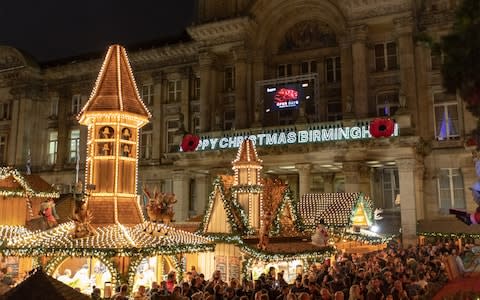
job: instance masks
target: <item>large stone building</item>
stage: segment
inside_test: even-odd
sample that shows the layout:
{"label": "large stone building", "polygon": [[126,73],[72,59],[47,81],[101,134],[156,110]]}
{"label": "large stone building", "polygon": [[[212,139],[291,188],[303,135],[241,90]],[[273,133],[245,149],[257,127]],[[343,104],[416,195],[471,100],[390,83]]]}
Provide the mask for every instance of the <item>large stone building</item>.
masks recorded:
{"label": "large stone building", "polygon": [[[387,212],[400,215],[404,242],[414,242],[418,227],[440,230],[444,224],[460,224],[447,211],[452,207],[473,210],[475,205],[469,198],[468,187],[475,179],[471,156],[463,146],[476,122],[457,96],[444,93],[441,84],[440,67],[443,56],[430,48],[426,35],[436,41],[450,31],[457,1],[447,0],[231,0],[199,0],[197,4],[197,23],[187,28],[189,40],[141,49],[129,49],[134,75],[144,102],[152,114],[151,122],[141,130],[139,153],[139,184],[160,185],[164,191],[175,193],[179,202],[175,208],[178,222],[204,212],[213,177],[229,168],[232,155],[244,135],[256,138],[257,148],[264,161],[263,173],[286,179],[298,197],[308,193],[345,191],[366,193]],[[21,169],[29,161],[32,170],[67,193],[78,175],[84,174],[87,132],[78,122],[76,116],[87,101],[103,58],[101,52],[97,56],[41,65],[16,49],[6,45],[0,47],[0,163]],[[395,119],[398,128],[393,137],[373,139],[366,128],[372,119],[386,116]],[[201,135],[202,141],[197,151],[186,153],[178,150],[184,131]],[[283,89],[298,92],[294,100],[280,106],[272,93]],[[75,170],[78,158],[81,172]]]}

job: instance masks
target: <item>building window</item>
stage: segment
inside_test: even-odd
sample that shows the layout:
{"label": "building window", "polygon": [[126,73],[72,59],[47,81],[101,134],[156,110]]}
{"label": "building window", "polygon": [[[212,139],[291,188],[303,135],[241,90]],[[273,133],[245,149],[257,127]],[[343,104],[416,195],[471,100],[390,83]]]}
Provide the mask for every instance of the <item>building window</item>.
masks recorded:
{"label": "building window", "polygon": [[148,130],[150,131],[142,131],[141,137],[140,150],[140,157],[141,159],[145,159],[147,160],[152,158],[153,140],[153,135],[152,131]]}
{"label": "building window", "polygon": [[280,77],[285,77],[292,76],[292,65],[290,64],[282,64],[277,66],[277,76]]}
{"label": "building window", "polygon": [[11,113],[10,102],[1,102],[0,105],[0,120],[10,120],[11,116],[10,111]]}
{"label": "building window", "polygon": [[235,88],[235,68],[231,66],[227,66],[229,67],[225,67],[224,72],[224,91],[233,91]]}
{"label": "building window", "polygon": [[434,120],[435,136],[437,140],[443,140],[454,139],[459,138],[459,131],[458,129],[459,125],[458,102],[455,95],[447,94],[441,92],[437,93],[434,93],[433,97],[434,99]]}
{"label": "building window", "polygon": [[145,104],[145,105],[149,106],[153,105],[154,91],[154,86],[151,84],[147,84],[149,85],[143,85],[142,88],[142,99]]}
{"label": "building window", "polygon": [[179,149],[179,143],[178,143],[176,138],[177,136],[177,132],[179,128],[179,120],[167,120],[166,125],[167,149],[166,147],[167,152],[177,152]]}
{"label": "building window", "polygon": [[376,71],[384,71],[397,69],[397,48],[395,42],[389,42],[385,43],[377,44],[374,46],[375,56],[375,65]]}
{"label": "building window", "polygon": [[226,130],[230,130],[234,128],[235,118],[235,111],[233,110],[228,110],[224,112],[224,118],[223,129]]}
{"label": "building window", "polygon": [[58,132],[56,131],[51,131],[49,132],[48,151],[48,164],[52,165],[56,163],[57,154],[58,140]]}
{"label": "building window", "polygon": [[397,92],[389,92],[385,93],[382,93],[377,95],[377,115],[380,116],[391,116],[395,114],[399,107],[399,97]]}
{"label": "building window", "polygon": [[341,68],[340,57],[329,57],[331,58],[326,58],[325,62],[326,78],[326,82],[328,83],[339,82],[341,79]]}
{"label": "building window", "polygon": [[327,120],[330,121],[334,121],[341,120],[342,118],[342,103],[340,99],[329,99],[327,102]]}
{"label": "building window", "polygon": [[70,130],[69,145],[70,145],[69,150],[69,160],[70,162],[74,162],[76,161],[79,154],[80,136],[80,130],[78,129],[72,129],[74,130]]}
{"label": "building window", "polygon": [[179,102],[181,101],[182,87],[181,80],[169,80],[168,83],[168,103],[172,103]]}
{"label": "building window", "polygon": [[441,51],[439,47],[433,47],[431,51],[431,69],[434,70],[440,70],[442,65],[444,61],[444,55],[442,51]]}
{"label": "building window", "polygon": [[72,98],[71,113],[74,114],[78,114],[80,112],[81,106],[81,95],[74,95]]}
{"label": "building window", "polygon": [[383,168],[382,171],[382,180],[383,202],[384,208],[394,208],[399,206],[395,201],[400,193],[399,178],[398,173],[398,169],[394,168]]}
{"label": "building window", "polygon": [[317,62],[312,60],[313,61],[305,61],[300,64],[301,74],[307,74],[316,73],[317,71]]}
{"label": "building window", "polygon": [[197,77],[194,79],[193,80],[192,95],[192,99],[195,100],[201,99],[200,98],[200,79],[201,78]]}
{"label": "building window", "polygon": [[7,135],[0,135],[0,163],[3,165],[5,165],[6,161],[7,149]]}
{"label": "building window", "polygon": [[50,117],[57,117],[58,115],[58,111],[59,99],[57,98],[53,98],[51,102],[50,111]]}
{"label": "building window", "polygon": [[438,190],[439,207],[441,212],[448,213],[448,209],[452,208],[461,209],[465,209],[466,207],[464,189],[463,177],[459,168],[443,168],[439,170],[439,175],[437,180]]}
{"label": "building window", "polygon": [[200,131],[200,119],[199,115],[194,115],[192,119],[192,130],[194,134],[198,134]]}

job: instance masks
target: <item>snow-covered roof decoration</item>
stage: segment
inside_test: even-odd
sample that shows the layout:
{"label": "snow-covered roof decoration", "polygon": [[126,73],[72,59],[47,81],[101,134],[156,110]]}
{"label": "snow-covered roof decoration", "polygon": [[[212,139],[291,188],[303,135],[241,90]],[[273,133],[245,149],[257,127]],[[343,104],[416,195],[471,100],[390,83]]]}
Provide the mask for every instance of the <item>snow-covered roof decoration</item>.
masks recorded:
{"label": "snow-covered roof decoration", "polygon": [[301,216],[306,227],[314,228],[322,218],[327,226],[343,227],[351,226],[354,222],[354,216],[358,209],[365,213],[366,222],[372,222],[373,205],[370,199],[362,193],[323,193],[319,194],[307,194],[303,195],[298,204],[298,209]]}

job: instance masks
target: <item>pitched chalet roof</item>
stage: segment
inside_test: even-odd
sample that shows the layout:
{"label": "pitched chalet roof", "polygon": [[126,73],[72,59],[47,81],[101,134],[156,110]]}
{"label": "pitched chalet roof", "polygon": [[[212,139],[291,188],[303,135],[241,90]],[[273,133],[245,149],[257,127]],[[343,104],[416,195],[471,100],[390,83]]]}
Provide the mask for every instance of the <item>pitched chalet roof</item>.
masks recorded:
{"label": "pitched chalet roof", "polygon": [[91,299],[90,297],[59,281],[48,275],[41,269],[37,269],[31,275],[18,285],[4,294],[0,296],[0,300],[7,299],[13,299],[32,300],[36,299],[49,300],[86,300]]}
{"label": "pitched chalet roof", "polygon": [[142,116],[148,118],[152,117],[144,104],[139,95],[128,58],[125,49],[119,45],[112,45],[109,48],[95,85],[89,100],[83,108],[79,115],[80,116],[88,112],[122,111]]}
{"label": "pitched chalet roof", "polygon": [[[152,224],[148,222],[129,227],[118,224],[97,228],[97,233],[91,236],[75,239],[71,234],[74,228],[74,222],[67,222],[45,231],[36,231],[20,230],[18,226],[16,231],[8,228],[10,226],[0,226],[0,240],[6,241],[0,251],[7,252],[10,250],[15,251],[20,255],[33,255],[52,254],[59,253],[67,249],[79,255],[91,255],[95,252],[103,252],[112,255],[129,252],[136,253],[140,253],[144,250],[149,251],[155,251],[160,254],[165,253],[179,253],[184,251],[182,246],[189,246],[190,252],[201,251],[208,251],[214,248],[210,239],[186,231],[180,230],[161,224]],[[150,234],[145,230],[148,225],[153,225],[154,232],[162,231],[166,235],[156,234]]]}
{"label": "pitched chalet roof", "polygon": [[0,167],[0,195],[16,197],[34,197],[55,198],[59,198],[59,192],[39,176],[37,175],[31,175],[21,174],[18,170],[8,167]]}
{"label": "pitched chalet roof", "polygon": [[361,193],[321,193],[319,194],[304,194],[298,204],[298,209],[304,223],[308,227],[314,227],[322,218],[328,226],[339,226],[343,227],[350,226],[353,211],[361,201],[368,213],[372,211],[372,202]]}
{"label": "pitched chalet roof", "polygon": [[231,163],[235,166],[234,167],[238,165],[250,164],[254,163],[260,165],[262,162],[262,160],[258,158],[258,157],[253,141],[247,138],[243,141],[238,150],[237,156],[236,159]]}

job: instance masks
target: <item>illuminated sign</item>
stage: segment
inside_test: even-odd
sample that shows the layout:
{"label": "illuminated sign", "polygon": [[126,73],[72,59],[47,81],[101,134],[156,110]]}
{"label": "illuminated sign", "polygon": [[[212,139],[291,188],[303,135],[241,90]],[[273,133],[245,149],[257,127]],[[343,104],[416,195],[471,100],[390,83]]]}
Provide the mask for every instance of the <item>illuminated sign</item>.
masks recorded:
{"label": "illuminated sign", "polygon": [[[272,132],[268,132],[246,135],[235,135],[219,137],[202,137],[196,150],[199,151],[204,151],[224,149],[238,148],[244,139],[249,138],[257,147],[296,144],[321,143],[326,142],[368,139],[373,138],[369,131],[369,125],[364,126],[341,127],[290,131]],[[399,132],[398,128],[398,124],[395,124],[393,136],[398,136]]]}

